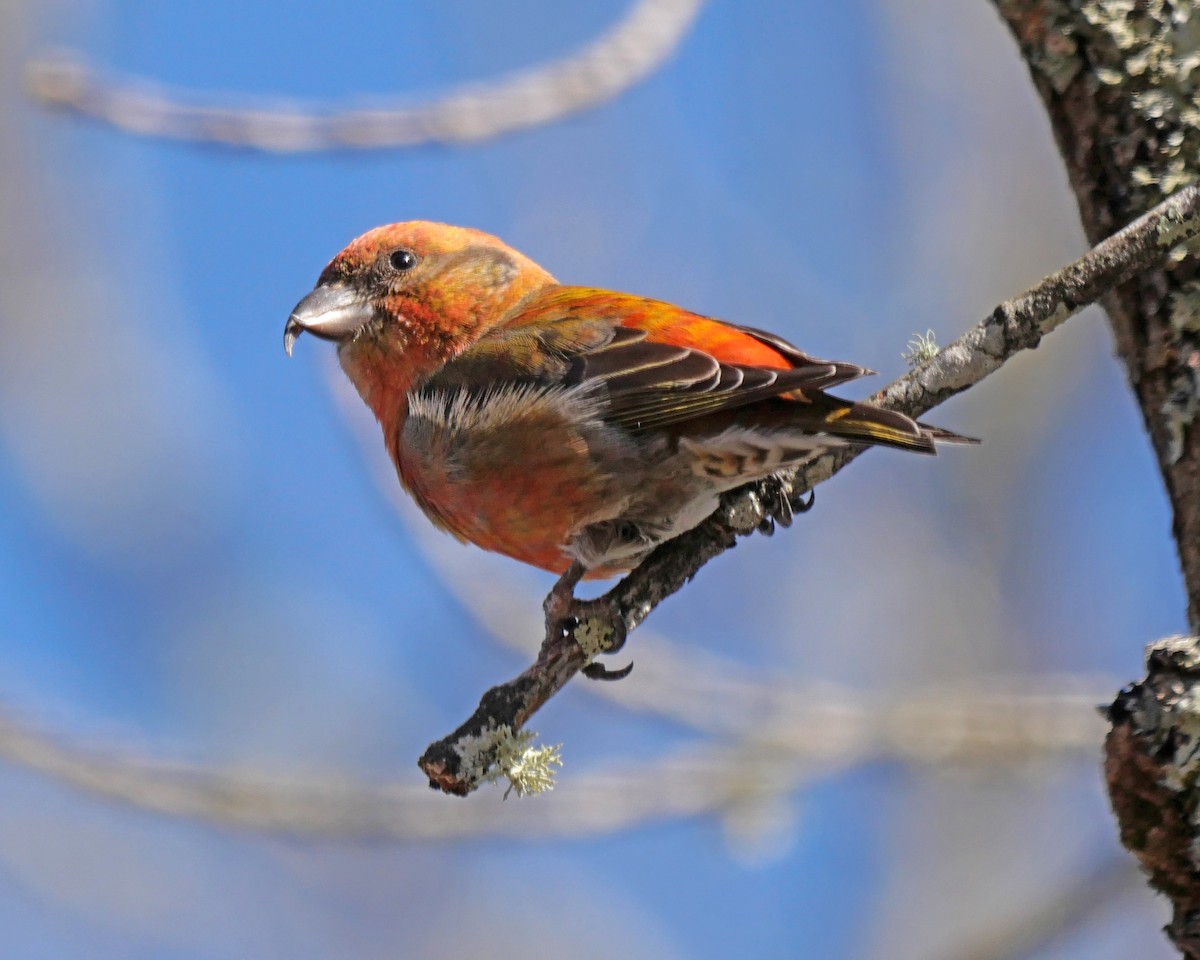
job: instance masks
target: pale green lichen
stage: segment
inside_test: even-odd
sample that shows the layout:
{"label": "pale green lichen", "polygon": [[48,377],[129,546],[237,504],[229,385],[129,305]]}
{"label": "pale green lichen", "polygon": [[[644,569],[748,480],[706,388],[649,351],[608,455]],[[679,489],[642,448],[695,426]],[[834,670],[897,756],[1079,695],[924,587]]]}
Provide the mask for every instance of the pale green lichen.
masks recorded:
{"label": "pale green lichen", "polygon": [[554,766],[562,767],[561,744],[532,746],[536,733],[524,730],[514,731],[505,724],[498,729],[493,763],[482,779],[495,784],[502,778],[508,780],[509,785],[504,794],[505,799],[514,791],[518,797],[538,795],[553,789],[555,778]]}
{"label": "pale green lichen", "polygon": [[610,652],[615,631],[612,625],[597,617],[584,617],[573,630],[573,635],[578,645],[589,663],[602,653]]}
{"label": "pale green lichen", "polygon": [[1194,428],[1200,409],[1200,350],[1191,354],[1191,363],[1183,365],[1170,381],[1168,395],[1161,409],[1169,436],[1168,459],[1173,465],[1181,459],[1185,451],[1188,431]]}
{"label": "pale green lichen", "polygon": [[[1200,21],[1191,4],[1160,0],[1074,0],[1089,29],[1087,40],[1091,71],[1098,85],[1116,88],[1124,86],[1134,116],[1143,123],[1134,136],[1140,141],[1147,159],[1132,170],[1133,184],[1159,196],[1169,195],[1195,179],[1200,163],[1200,49]],[[1147,208],[1155,199],[1147,197]]]}
{"label": "pale green lichen", "polygon": [[[1170,704],[1162,706],[1167,712],[1152,723],[1152,737],[1156,750],[1162,758],[1165,772],[1162,782],[1172,790],[1194,794],[1196,785],[1200,780],[1200,703],[1192,687],[1192,692],[1186,693]],[[1155,655],[1168,659],[1181,674],[1193,674],[1200,668],[1195,637],[1179,635],[1162,639],[1153,645]]]}
{"label": "pale green lichen", "polygon": [[552,746],[532,746],[536,733],[524,730],[513,731],[509,725],[501,725],[480,735],[464,737],[456,748],[461,761],[463,778],[472,783],[496,783],[503,778],[509,781],[504,797],[515,791],[519,797],[536,795],[553,789],[555,775],[552,766],[562,766],[561,744]]}
{"label": "pale green lichen", "polygon": [[1179,333],[1200,334],[1200,281],[1193,280],[1188,282],[1170,296],[1169,322],[1172,328]]}
{"label": "pale green lichen", "polygon": [[[1148,209],[1165,197],[1200,179],[1200,13],[1193,3],[1176,0],[1047,0],[1052,12],[1046,16],[1061,28],[1076,10],[1081,16],[1078,39],[1084,41],[1100,107],[1112,106],[1112,98],[1123,98],[1126,104],[1110,115],[1130,118],[1111,130],[1109,147],[1120,164],[1131,166],[1129,208]],[[1176,463],[1185,450],[1188,435],[1200,417],[1200,286],[1193,280],[1168,297],[1169,319],[1183,363],[1173,370],[1161,413],[1169,437],[1167,459]],[[1169,247],[1168,262],[1176,265],[1189,256],[1200,256],[1200,238],[1193,237],[1195,226],[1176,217],[1160,226],[1159,242]]]}
{"label": "pale green lichen", "polygon": [[[1126,98],[1134,117],[1142,122],[1141,129],[1118,134],[1129,142],[1121,147],[1147,157],[1132,172],[1133,183],[1161,197],[1192,181],[1200,164],[1200,20],[1191,4],[1168,0],[1042,0],[1035,15],[1029,12],[1027,1],[995,0],[1017,31],[1026,59],[1061,95],[1083,70],[1096,91],[1107,88]],[[1086,61],[1080,51],[1081,45],[1086,47]],[[1157,201],[1147,198],[1146,209]]]}
{"label": "pale green lichen", "polygon": [[1180,211],[1177,204],[1169,206],[1164,216],[1159,221],[1156,228],[1156,239],[1160,246],[1170,247],[1168,258],[1171,263],[1178,263],[1190,255],[1200,254],[1200,226],[1195,217],[1185,217]]}
{"label": "pale green lichen", "polygon": [[1172,707],[1171,742],[1163,745],[1169,748],[1169,758],[1166,766],[1165,785],[1176,791],[1191,791],[1200,777],[1200,705],[1194,696],[1189,695],[1182,698]]}
{"label": "pale green lichen", "polygon": [[914,369],[937,355],[939,350],[933,329],[928,329],[924,334],[914,333],[906,346],[906,350],[901,354],[901,358],[907,363],[909,367]]}
{"label": "pale green lichen", "polygon": [[[1019,36],[1024,54],[1030,66],[1045,77],[1060,95],[1066,90],[1085,67],[1074,33],[1073,17],[1067,0],[1044,0],[1039,9],[1036,30],[1025,36]],[[1023,25],[1034,23],[1025,10],[1027,0],[993,0],[1010,23]]]}

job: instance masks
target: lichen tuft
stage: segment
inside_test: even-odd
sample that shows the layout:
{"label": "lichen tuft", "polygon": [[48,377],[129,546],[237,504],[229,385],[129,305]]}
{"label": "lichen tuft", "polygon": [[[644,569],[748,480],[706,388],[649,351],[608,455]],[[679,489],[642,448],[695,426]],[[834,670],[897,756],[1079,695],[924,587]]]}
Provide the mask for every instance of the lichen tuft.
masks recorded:
{"label": "lichen tuft", "polygon": [[928,328],[924,334],[914,333],[906,346],[906,350],[901,354],[901,358],[907,363],[910,368],[915,368],[928,361],[938,354],[940,349],[937,344],[935,332]]}
{"label": "lichen tuft", "polygon": [[536,734],[529,731],[518,731],[514,733],[506,727],[508,734],[497,747],[496,770],[488,775],[489,782],[496,782],[502,777],[510,781],[503,797],[514,791],[520,797],[537,795],[552,790],[555,782],[555,772],[552,767],[562,767],[561,744],[532,746]]}

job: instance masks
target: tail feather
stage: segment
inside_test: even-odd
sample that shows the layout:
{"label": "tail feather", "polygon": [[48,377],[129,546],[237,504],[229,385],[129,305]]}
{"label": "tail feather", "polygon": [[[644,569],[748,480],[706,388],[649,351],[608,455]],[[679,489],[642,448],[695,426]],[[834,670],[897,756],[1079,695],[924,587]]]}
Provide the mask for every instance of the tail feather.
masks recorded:
{"label": "tail feather", "polygon": [[939,443],[944,443],[966,445],[977,445],[981,444],[981,439],[968,436],[921,422],[916,423],[923,432]]}
{"label": "tail feather", "polygon": [[851,441],[884,445],[929,454],[936,454],[936,442],[979,444],[979,440],[916,421],[906,415],[865,403],[852,403],[845,401],[836,401],[837,406],[826,414],[823,423],[823,430],[831,435]]}

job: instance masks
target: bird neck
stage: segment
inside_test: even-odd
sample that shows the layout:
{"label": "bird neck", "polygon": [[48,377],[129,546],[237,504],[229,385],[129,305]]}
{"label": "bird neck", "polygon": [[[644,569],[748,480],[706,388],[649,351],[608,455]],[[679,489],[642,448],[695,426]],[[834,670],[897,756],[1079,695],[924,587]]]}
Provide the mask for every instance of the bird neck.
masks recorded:
{"label": "bird neck", "polygon": [[383,311],[393,319],[390,327],[377,340],[352,342],[339,348],[339,363],[379,422],[391,444],[408,412],[408,394],[492,330],[504,326],[523,304],[545,287],[556,285],[552,276],[529,261],[500,288],[478,288],[472,278],[460,278],[460,282],[439,290],[424,290],[419,296],[400,291],[387,301]]}
{"label": "bird neck", "polygon": [[[424,355],[429,351],[415,345],[412,349],[404,351],[404,362],[397,362],[392,353],[383,345],[359,345],[353,350],[339,349],[339,363],[364,402],[383,427],[386,436],[391,436],[407,414],[408,392],[430,374],[431,362]],[[435,369],[440,364],[435,361],[431,365]]]}

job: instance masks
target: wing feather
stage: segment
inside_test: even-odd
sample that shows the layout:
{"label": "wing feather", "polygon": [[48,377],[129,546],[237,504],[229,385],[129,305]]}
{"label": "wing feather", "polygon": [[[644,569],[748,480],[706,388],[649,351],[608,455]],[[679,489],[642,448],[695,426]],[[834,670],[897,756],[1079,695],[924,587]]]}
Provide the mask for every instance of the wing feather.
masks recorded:
{"label": "wing feather", "polygon": [[662,302],[587,288],[560,287],[539,295],[508,326],[490,332],[424,384],[422,391],[456,389],[472,392],[503,381],[567,387],[592,384],[603,393],[602,418],[632,431],[663,427],[780,396],[801,403],[812,402],[809,394],[860,376],[869,371],[855,364],[825,361],[809,356],[774,334],[708,319]]}

